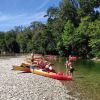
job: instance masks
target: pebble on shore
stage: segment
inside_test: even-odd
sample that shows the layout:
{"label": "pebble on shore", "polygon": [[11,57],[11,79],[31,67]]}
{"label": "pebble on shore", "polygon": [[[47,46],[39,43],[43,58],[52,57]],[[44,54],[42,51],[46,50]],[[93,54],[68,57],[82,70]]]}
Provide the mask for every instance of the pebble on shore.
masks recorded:
{"label": "pebble on shore", "polygon": [[37,75],[30,73],[23,73],[19,71],[14,71],[10,69],[12,69],[12,65],[17,64],[15,65],[19,65],[23,62],[25,62],[25,56],[20,56],[20,57],[5,59],[0,59],[0,100],[76,100],[76,98],[72,97],[66,93],[70,92],[69,91],[65,89],[65,88],[61,83],[59,80],[56,80],[49,78]]}

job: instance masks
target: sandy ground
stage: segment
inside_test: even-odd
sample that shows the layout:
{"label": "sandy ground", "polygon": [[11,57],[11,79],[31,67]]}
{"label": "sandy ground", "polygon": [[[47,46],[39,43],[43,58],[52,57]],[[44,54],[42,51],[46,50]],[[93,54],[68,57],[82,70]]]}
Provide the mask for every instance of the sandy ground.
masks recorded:
{"label": "sandy ground", "polygon": [[65,88],[59,80],[56,80],[49,78],[37,75],[30,73],[23,73],[20,71],[16,71],[12,70],[12,65],[14,64],[19,65],[24,62],[25,62],[26,56],[19,56],[21,57],[17,57],[9,58],[9,57],[5,59],[0,59],[0,100],[77,100],[77,99],[73,97],[68,94],[69,91],[66,89]]}

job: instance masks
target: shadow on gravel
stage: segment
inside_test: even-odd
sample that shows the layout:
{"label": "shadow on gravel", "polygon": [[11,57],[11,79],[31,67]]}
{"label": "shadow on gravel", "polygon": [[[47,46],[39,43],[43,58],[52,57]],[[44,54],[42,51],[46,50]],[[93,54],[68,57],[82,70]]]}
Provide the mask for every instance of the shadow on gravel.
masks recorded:
{"label": "shadow on gravel", "polygon": [[32,73],[30,72],[20,72],[23,73]]}
{"label": "shadow on gravel", "polygon": [[28,73],[32,73],[30,72],[19,72],[19,74]]}

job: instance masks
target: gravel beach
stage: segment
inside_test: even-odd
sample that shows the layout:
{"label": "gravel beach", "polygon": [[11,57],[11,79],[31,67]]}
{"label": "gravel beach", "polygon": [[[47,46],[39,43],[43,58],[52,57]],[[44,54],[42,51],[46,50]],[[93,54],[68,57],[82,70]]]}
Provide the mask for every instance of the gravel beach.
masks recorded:
{"label": "gravel beach", "polygon": [[72,97],[66,93],[70,92],[69,91],[65,89],[65,88],[61,83],[59,80],[56,80],[49,78],[37,75],[30,73],[24,73],[20,71],[16,71],[12,70],[12,65],[19,65],[24,62],[25,62],[25,57],[27,56],[19,56],[21,57],[16,57],[4,59],[0,59],[0,100],[77,100],[76,98]]}

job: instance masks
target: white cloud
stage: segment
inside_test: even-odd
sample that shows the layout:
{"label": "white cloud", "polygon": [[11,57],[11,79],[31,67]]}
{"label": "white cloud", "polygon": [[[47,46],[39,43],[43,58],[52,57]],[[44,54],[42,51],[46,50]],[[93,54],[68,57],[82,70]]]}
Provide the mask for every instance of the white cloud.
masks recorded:
{"label": "white cloud", "polygon": [[46,18],[44,18],[45,12],[37,12],[39,13],[30,14],[26,14],[12,15],[3,15],[1,12],[0,17],[0,31],[4,30],[5,28],[5,30],[12,29],[13,29],[14,26],[23,25],[25,26],[28,25],[33,21],[37,21],[46,22]]}
{"label": "white cloud", "polygon": [[45,0],[45,3],[43,0],[43,3],[35,10],[37,11],[41,10],[43,8],[48,4],[50,0]]}
{"label": "white cloud", "polygon": [[44,18],[45,12],[40,12],[38,13],[30,14],[26,14],[12,15],[1,15],[0,18],[0,23],[3,22],[8,21],[6,22],[10,21],[8,22],[17,21],[19,20],[20,21],[28,20],[26,21],[30,20],[28,21],[33,20],[40,20],[38,21],[43,20],[44,20]]}
{"label": "white cloud", "polygon": [[0,24],[1,22],[10,21],[16,19],[17,19],[24,16],[25,15],[1,15],[0,18]]}

